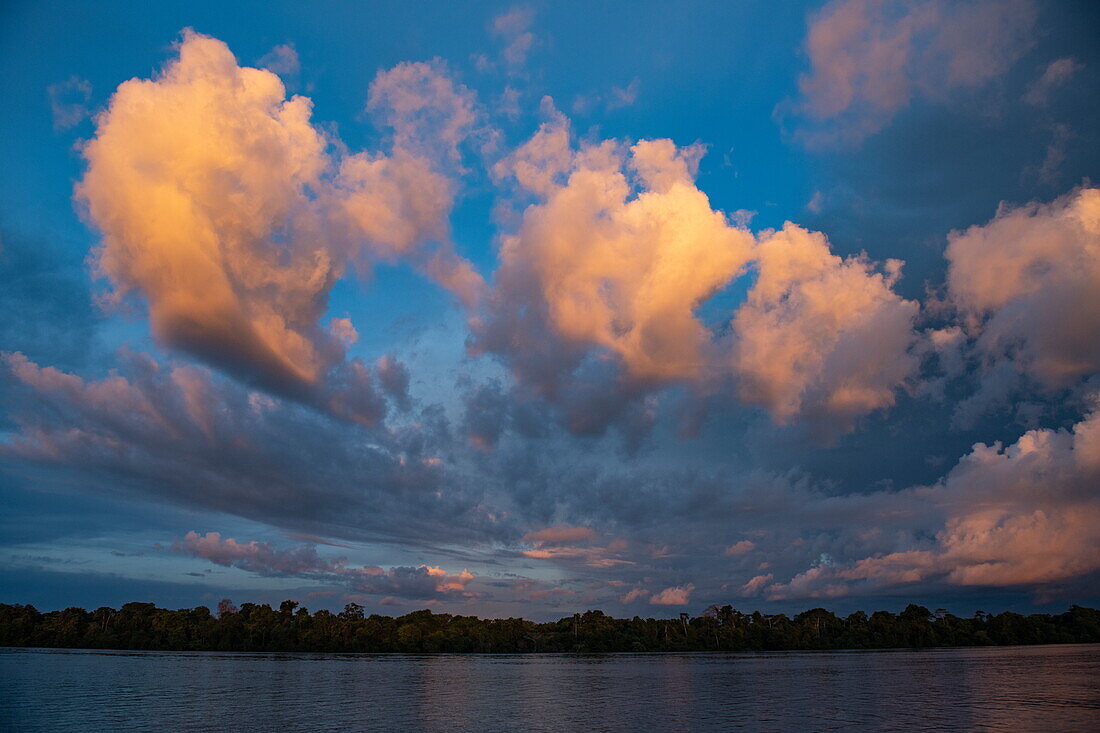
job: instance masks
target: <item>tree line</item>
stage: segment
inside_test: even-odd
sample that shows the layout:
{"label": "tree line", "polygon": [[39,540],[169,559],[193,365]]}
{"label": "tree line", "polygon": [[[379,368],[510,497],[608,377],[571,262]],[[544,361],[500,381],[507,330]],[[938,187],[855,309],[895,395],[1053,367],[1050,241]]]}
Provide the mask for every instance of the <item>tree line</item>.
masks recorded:
{"label": "tree line", "polygon": [[729,606],[712,606],[697,618],[683,612],[676,618],[613,618],[596,609],[542,624],[520,618],[486,619],[421,610],[398,617],[365,614],[361,605],[350,603],[339,613],[322,610],[312,613],[289,599],[274,610],[270,605],[245,603],[238,608],[225,599],[214,613],[207,607],[173,610],[157,608],[153,603],[130,602],[118,609],[102,607],[90,612],[77,607],[42,614],[30,605],[0,604],[0,646],[144,650],[361,653],[397,652],[414,653],[647,652],[811,650],[1100,642],[1100,611],[1075,605],[1062,614],[977,613],[968,618],[911,604],[898,615],[882,610],[869,615],[860,610],[842,618],[820,607],[789,617],[783,614],[742,613]]}

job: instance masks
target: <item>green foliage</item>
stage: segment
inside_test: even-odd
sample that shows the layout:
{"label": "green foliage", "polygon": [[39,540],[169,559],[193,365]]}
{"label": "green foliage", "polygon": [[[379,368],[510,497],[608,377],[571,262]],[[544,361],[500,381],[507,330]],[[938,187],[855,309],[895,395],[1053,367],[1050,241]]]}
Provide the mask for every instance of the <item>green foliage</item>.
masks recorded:
{"label": "green foliage", "polygon": [[615,619],[596,609],[543,624],[518,618],[484,619],[421,610],[396,618],[365,614],[361,605],[349,604],[339,615],[322,610],[312,614],[292,601],[284,601],[276,611],[266,604],[245,603],[238,609],[226,600],[218,617],[205,607],[175,610],[160,609],[149,603],[129,603],[117,610],[105,606],[90,613],[79,607],[41,614],[33,606],[0,604],[0,646],[169,650],[460,653],[724,651],[808,650],[1100,642],[1100,611],[1076,606],[1061,615],[979,614],[963,619],[940,609],[934,614],[922,606],[910,605],[899,616],[881,610],[869,616],[860,610],[844,618],[818,607],[789,618],[784,615],[746,614],[727,606],[711,606],[699,617]]}

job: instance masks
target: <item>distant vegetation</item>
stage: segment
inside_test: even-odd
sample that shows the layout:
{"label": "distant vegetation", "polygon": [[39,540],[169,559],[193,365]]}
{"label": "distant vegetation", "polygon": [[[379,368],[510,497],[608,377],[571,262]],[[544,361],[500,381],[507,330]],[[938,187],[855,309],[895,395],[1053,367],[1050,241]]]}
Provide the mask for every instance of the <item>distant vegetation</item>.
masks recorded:
{"label": "distant vegetation", "polygon": [[215,614],[205,607],[179,610],[158,609],[151,603],[129,603],[118,609],[103,607],[91,612],[78,608],[40,614],[33,606],[0,604],[0,646],[158,650],[365,652],[460,652],[464,653],[814,650],[1100,642],[1100,611],[1077,606],[1059,615],[1002,613],[994,616],[979,612],[969,619],[911,604],[898,615],[880,610],[869,616],[861,611],[842,618],[819,607],[794,616],[740,613],[729,606],[712,606],[700,617],[615,619],[595,610],[543,624],[521,619],[487,619],[419,611],[396,618],[365,614],[362,607],[351,603],[338,615],[324,610],[312,614],[291,600],[277,608],[247,603],[238,608],[223,600]]}

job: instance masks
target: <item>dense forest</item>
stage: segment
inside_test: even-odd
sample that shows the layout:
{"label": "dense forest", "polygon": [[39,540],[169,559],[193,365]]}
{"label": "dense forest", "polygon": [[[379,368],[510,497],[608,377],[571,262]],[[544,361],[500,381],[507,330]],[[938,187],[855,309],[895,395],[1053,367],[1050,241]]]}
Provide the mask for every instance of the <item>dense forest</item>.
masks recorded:
{"label": "dense forest", "polygon": [[0,604],[0,646],[161,650],[367,652],[456,652],[465,653],[809,650],[1100,642],[1100,611],[1077,606],[1062,614],[977,613],[969,619],[911,604],[899,614],[881,611],[868,615],[860,611],[843,618],[819,607],[794,616],[741,613],[729,606],[711,606],[699,617],[616,619],[594,610],[542,624],[518,618],[492,619],[418,611],[397,618],[365,614],[361,605],[349,604],[338,615],[322,609],[312,614],[292,601],[284,601],[278,609],[246,602],[238,608],[226,599],[214,614],[206,607],[176,610],[159,609],[152,603],[129,603],[117,610],[106,606],[91,612],[76,608],[40,614],[33,606]]}

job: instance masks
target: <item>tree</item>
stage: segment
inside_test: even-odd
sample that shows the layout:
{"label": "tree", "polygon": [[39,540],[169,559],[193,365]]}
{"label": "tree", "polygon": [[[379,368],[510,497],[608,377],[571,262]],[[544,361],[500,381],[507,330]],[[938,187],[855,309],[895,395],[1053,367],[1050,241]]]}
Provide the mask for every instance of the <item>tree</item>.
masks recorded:
{"label": "tree", "polygon": [[338,616],[323,609],[313,614],[289,600],[274,611],[269,604],[244,603],[238,610],[228,598],[219,603],[217,618],[205,607],[176,610],[159,609],[152,603],[127,603],[118,611],[104,606],[91,613],[76,607],[41,614],[31,606],[0,604],[0,646],[24,646],[171,650],[375,652],[466,652],[489,653],[551,652],[628,652],[870,648],[1100,642],[1100,611],[1075,606],[1063,614],[981,614],[979,622],[945,614],[934,623],[924,607],[912,604],[898,616],[881,610],[870,617],[858,611],[841,620],[825,609],[815,608],[790,618],[782,614],[745,616],[727,605],[694,618],[685,613],[669,618],[614,618],[596,609],[543,624],[518,618],[484,619],[418,610],[397,618],[375,615],[365,618],[363,606],[350,602]]}
{"label": "tree", "polygon": [[365,615],[364,612],[364,607],[359,604],[353,602],[345,605],[344,610],[339,614],[340,618],[347,620],[352,619],[363,619]]}

